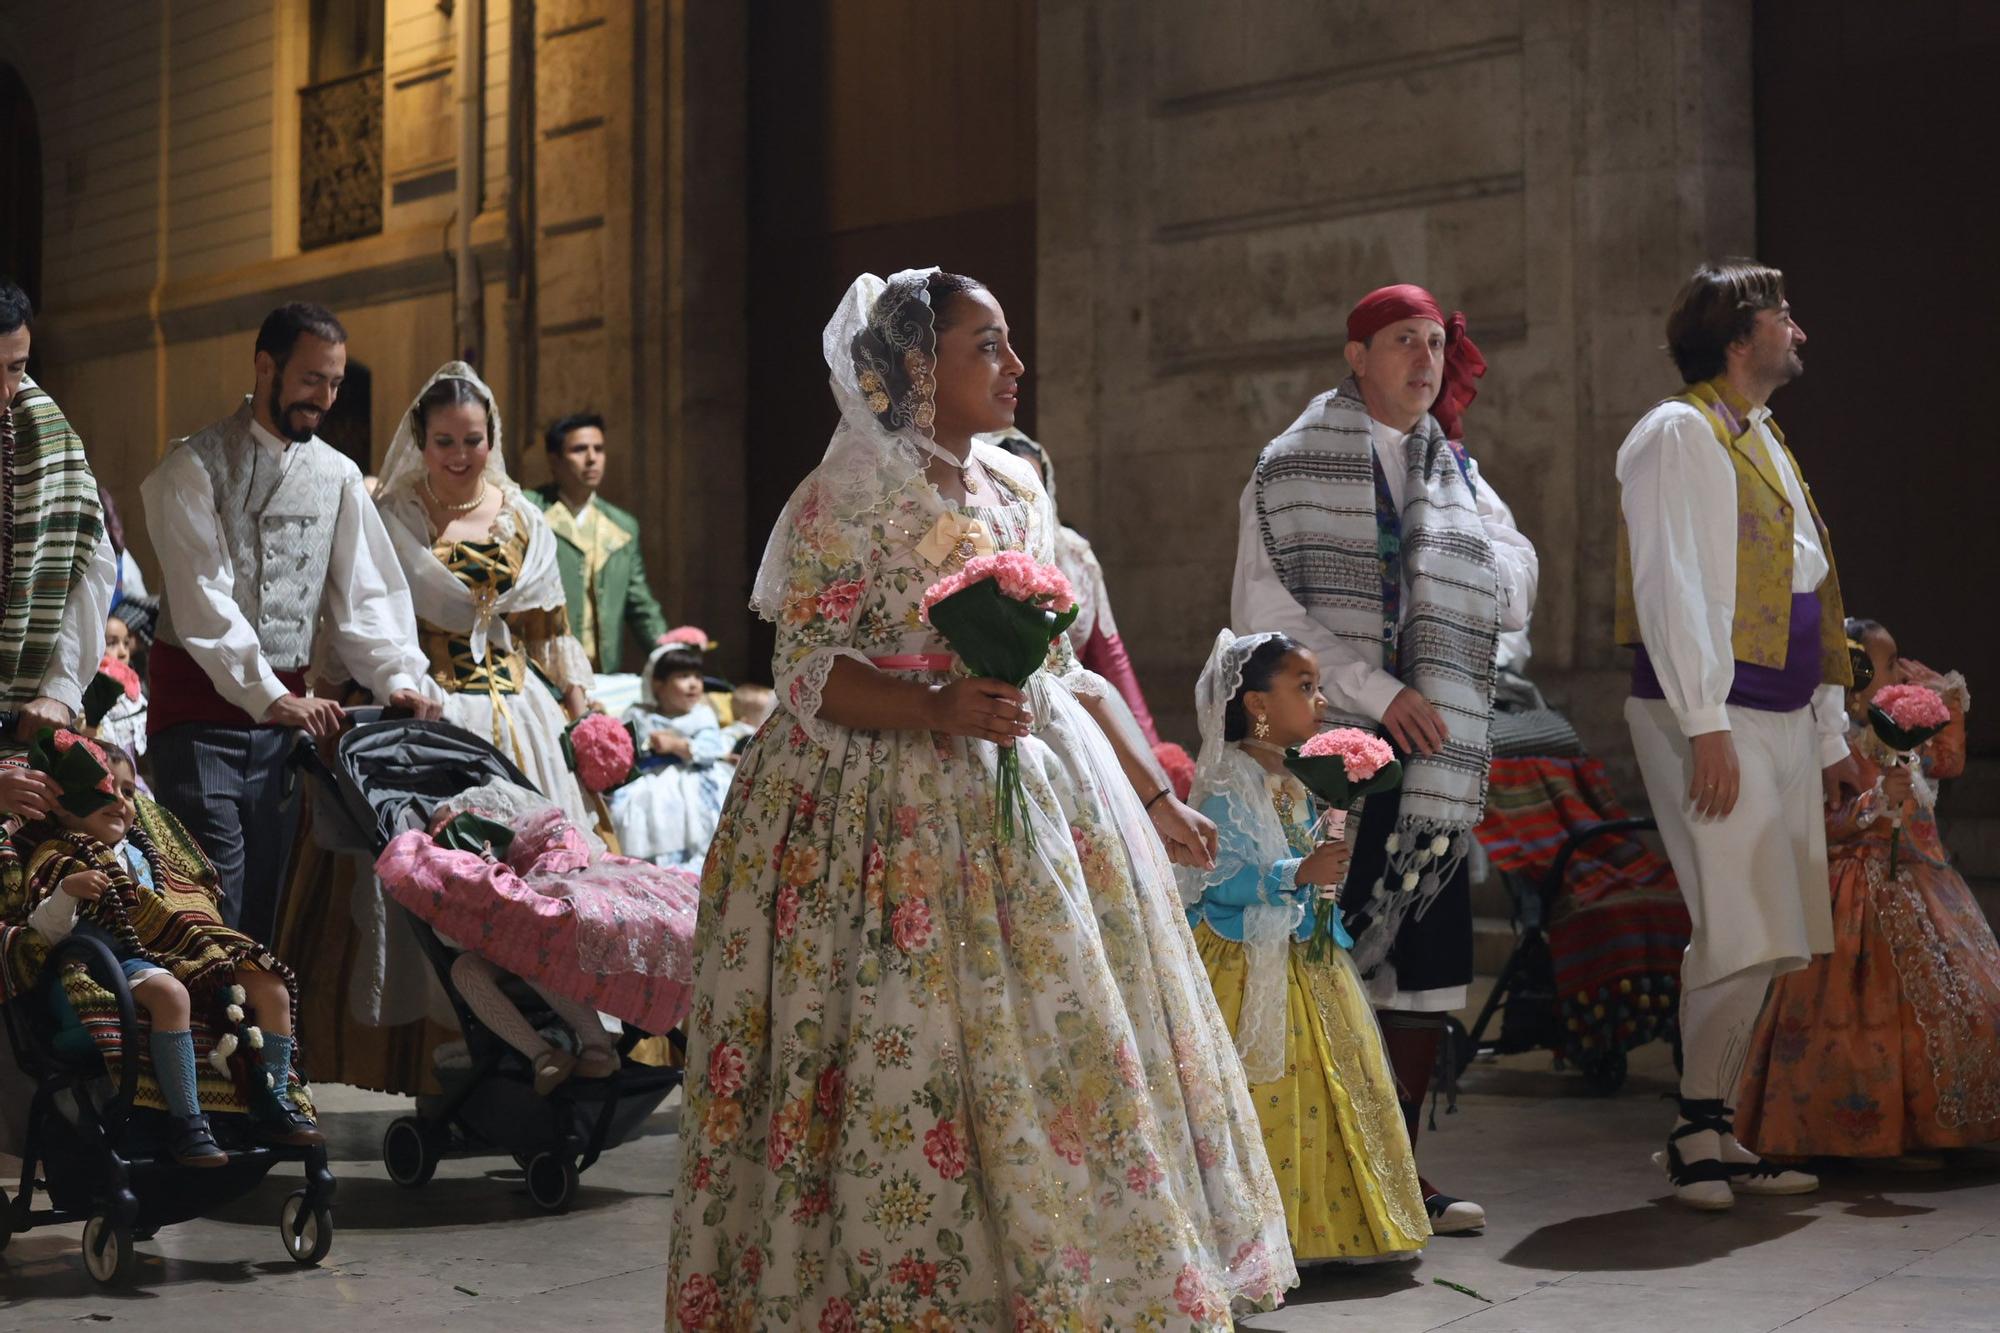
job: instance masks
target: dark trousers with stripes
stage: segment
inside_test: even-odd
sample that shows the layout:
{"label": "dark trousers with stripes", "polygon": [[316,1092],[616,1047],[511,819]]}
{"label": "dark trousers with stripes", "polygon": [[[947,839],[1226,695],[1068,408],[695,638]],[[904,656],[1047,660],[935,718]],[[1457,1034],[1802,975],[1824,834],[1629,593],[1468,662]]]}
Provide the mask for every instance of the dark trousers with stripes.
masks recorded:
{"label": "dark trousers with stripes", "polygon": [[262,943],[273,942],[299,820],[298,778],[288,762],[301,733],[289,728],[254,728],[184,722],[148,739],[156,799],[183,823],[214,864],[222,896],[225,922]]}

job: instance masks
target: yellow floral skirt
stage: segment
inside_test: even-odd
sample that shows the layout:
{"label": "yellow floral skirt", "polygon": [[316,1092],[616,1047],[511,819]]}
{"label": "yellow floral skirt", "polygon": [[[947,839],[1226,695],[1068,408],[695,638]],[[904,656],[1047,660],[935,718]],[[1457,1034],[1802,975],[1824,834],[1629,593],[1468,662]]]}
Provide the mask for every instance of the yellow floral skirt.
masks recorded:
{"label": "yellow floral skirt", "polygon": [[[1343,951],[1325,963],[1307,962],[1304,945],[1293,943],[1289,963],[1286,1073],[1279,1080],[1250,1086],[1267,1153],[1281,1191],[1293,1250],[1298,1262],[1358,1257],[1419,1250],[1431,1233],[1412,1154],[1377,1025],[1354,965]],[[1247,976],[1244,945],[1222,937],[1203,922],[1193,934],[1226,1023],[1235,1031]]]}

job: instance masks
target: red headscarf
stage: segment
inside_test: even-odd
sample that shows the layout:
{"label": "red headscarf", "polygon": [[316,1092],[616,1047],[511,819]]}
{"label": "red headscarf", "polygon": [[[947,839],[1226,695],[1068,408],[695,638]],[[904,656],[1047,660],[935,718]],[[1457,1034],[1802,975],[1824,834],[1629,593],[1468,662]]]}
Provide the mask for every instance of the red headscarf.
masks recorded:
{"label": "red headscarf", "polygon": [[1485,359],[1467,335],[1464,313],[1455,310],[1447,317],[1429,292],[1416,284],[1397,284],[1376,289],[1357,303],[1347,318],[1348,341],[1363,341],[1390,324],[1413,318],[1430,319],[1445,328],[1444,366],[1439,392],[1430,412],[1448,439],[1461,440],[1463,413],[1477,395],[1476,381],[1486,371]]}

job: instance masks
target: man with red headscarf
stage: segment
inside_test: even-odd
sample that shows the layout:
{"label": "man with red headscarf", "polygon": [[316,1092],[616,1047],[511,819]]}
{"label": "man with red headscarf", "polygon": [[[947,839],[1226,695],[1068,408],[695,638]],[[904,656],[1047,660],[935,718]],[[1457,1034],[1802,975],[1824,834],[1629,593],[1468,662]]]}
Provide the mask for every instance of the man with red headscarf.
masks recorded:
{"label": "man with red headscarf", "polygon": [[[1377,1004],[1413,1144],[1447,1014],[1465,1005],[1473,965],[1468,853],[1485,801],[1497,634],[1526,627],[1538,579],[1538,559],[1459,440],[1484,364],[1459,312],[1445,313],[1425,289],[1405,283],[1373,291],[1349,313],[1345,357],[1353,374],[1337,388],[1315,398],[1295,422],[1263,450],[1242,501],[1231,616],[1237,633],[1281,631],[1312,648],[1320,660],[1328,726],[1359,725],[1385,730],[1403,755],[1405,777],[1400,793],[1375,797],[1363,810],[1344,901],[1359,966]],[[1485,1225],[1480,1206],[1445,1195],[1424,1182],[1425,1202],[1437,1233],[1468,1231]]]}

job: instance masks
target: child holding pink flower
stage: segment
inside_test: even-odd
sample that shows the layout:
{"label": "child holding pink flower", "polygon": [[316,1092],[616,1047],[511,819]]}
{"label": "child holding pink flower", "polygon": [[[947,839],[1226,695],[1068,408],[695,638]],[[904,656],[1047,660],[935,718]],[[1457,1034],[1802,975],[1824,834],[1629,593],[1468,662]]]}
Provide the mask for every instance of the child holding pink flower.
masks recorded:
{"label": "child holding pink flower", "polygon": [[[1951,863],[1935,819],[1935,782],[1963,772],[1969,693],[1958,673],[1943,676],[1902,655],[1889,631],[1873,620],[1849,619],[1847,627],[1856,685],[1849,695],[1849,744],[1862,773],[1864,789],[1826,816],[1834,950],[1779,978],[1762,1015],[1738,1094],[1738,1133],[1763,1154],[1879,1159],[1904,1169],[1938,1169],[1941,1151],[2000,1139],[2000,945],[1964,879]],[[1906,767],[1869,726],[1871,704],[1905,727],[1949,720]]]}
{"label": "child holding pink flower", "polygon": [[1349,729],[1316,737],[1323,700],[1316,654],[1282,633],[1237,636],[1222,630],[1196,690],[1202,741],[1192,800],[1217,825],[1221,844],[1212,870],[1183,868],[1178,876],[1196,946],[1238,1047],[1281,1193],[1293,1251],[1298,1262],[1413,1256],[1432,1233],[1389,1062],[1364,987],[1333,914],[1335,950],[1311,947],[1319,902],[1336,899],[1351,856],[1344,840],[1316,842],[1314,798],[1284,764],[1288,748],[1310,744],[1320,753],[1341,758],[1351,781],[1365,780],[1393,758],[1381,739]]}

